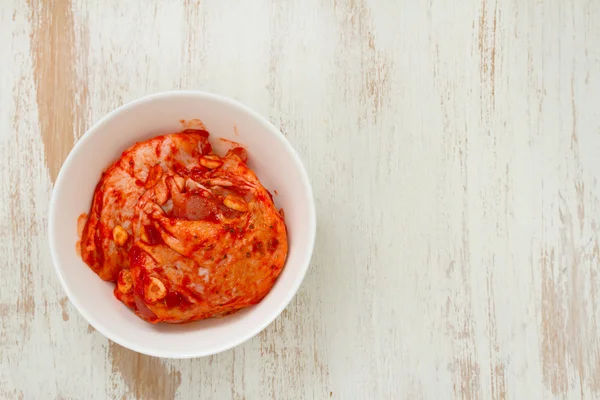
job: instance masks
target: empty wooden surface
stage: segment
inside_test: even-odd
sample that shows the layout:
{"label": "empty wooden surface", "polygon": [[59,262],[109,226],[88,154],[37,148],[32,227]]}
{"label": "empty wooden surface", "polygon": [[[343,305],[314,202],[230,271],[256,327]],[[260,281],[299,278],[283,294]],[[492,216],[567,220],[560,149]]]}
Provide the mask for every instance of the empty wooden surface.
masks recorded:
{"label": "empty wooden surface", "polygon": [[[0,261],[0,399],[167,399],[171,398],[274,399],[336,398],[345,399],[483,399],[600,398],[600,243],[600,3],[596,0],[412,0],[166,1],[0,0]],[[136,354],[113,343],[91,328],[67,300],[52,267],[47,240],[47,212],[55,176],[73,144],[94,122],[119,105],[150,93],[180,88],[212,91],[238,99],[269,118],[298,150],[312,179],[318,212],[318,234],[313,262],[299,293],[280,317],[257,337],[232,350],[207,358],[181,361],[162,360]]]}

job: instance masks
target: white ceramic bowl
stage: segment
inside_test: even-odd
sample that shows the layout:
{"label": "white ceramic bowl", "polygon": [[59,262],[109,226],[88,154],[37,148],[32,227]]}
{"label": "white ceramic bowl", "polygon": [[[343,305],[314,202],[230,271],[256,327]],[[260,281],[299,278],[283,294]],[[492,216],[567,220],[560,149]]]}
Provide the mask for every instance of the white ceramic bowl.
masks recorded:
{"label": "white ceramic bowl", "polygon": [[[62,167],[53,190],[49,218],[49,238],[52,257],[58,276],[70,300],[93,327],[113,341],[132,350],[153,356],[173,358],[187,358],[211,355],[231,348],[251,338],[262,330],[280,314],[296,293],[309,266],[315,240],[316,220],[313,195],[307,174],[296,152],[280,132],[264,118],[240,103],[217,95],[201,92],[177,91],[147,96],[118,108],[96,123],[76,144]],[[178,325],[164,324],[152,325],[139,318],[113,296],[114,284],[102,281],[76,254],[77,230],[77,219],[80,214],[89,210],[94,190],[103,170],[118,158],[121,152],[135,143],[158,135],[183,130],[181,120],[187,120],[200,119],[211,134],[211,141],[219,151],[219,137],[246,145],[249,155],[249,164],[266,188],[277,193],[274,197],[276,206],[284,208],[289,240],[289,252],[285,266],[270,293],[258,304],[226,317]]]}

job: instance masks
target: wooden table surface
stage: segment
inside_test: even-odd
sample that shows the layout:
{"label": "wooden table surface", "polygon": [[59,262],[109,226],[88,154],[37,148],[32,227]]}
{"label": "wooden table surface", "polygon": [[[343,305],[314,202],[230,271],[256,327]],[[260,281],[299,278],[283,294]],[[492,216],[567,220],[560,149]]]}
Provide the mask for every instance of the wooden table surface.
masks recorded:
{"label": "wooden table surface", "polygon": [[[188,399],[197,398],[242,399],[485,399],[600,398],[600,186],[600,2],[596,0],[408,0],[170,1],[0,0],[0,194],[1,198],[0,389],[1,399]],[[54,180],[72,145],[92,124],[114,108],[147,94],[174,89],[201,89],[236,98],[269,118],[298,150],[313,182],[318,216],[318,234],[312,265],[299,293],[280,317],[257,337],[232,350],[205,359],[165,360],[140,355],[114,344],[90,327],[67,300],[52,267],[47,236],[47,213]]]}

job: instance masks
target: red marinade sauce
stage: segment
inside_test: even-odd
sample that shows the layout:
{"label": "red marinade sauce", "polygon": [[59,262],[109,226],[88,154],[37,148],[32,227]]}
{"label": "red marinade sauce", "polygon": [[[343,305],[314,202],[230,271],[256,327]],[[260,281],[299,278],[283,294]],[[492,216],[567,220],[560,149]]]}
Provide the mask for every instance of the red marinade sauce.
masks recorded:
{"label": "red marinade sauce", "polygon": [[144,262],[144,254],[142,250],[136,245],[135,245],[133,246],[132,246],[129,252],[130,263],[130,267],[138,267],[143,266]]}
{"label": "red marinade sauce", "polygon": [[163,241],[160,233],[156,227],[152,225],[148,225],[144,227],[148,238],[148,243],[151,245],[155,245],[163,243]]}
{"label": "red marinade sauce", "polygon": [[189,177],[196,181],[200,181],[203,179],[204,175],[208,170],[207,169],[203,167],[198,167],[196,166],[189,170]]}
{"label": "red marinade sauce", "polygon": [[181,303],[183,298],[181,294],[182,293],[180,293],[176,291],[169,291],[164,300],[165,304],[168,308],[176,307],[177,306]]}
{"label": "red marinade sauce", "polygon": [[179,175],[184,177],[189,175],[189,170],[184,166],[180,164],[177,163],[173,165],[173,170]]}

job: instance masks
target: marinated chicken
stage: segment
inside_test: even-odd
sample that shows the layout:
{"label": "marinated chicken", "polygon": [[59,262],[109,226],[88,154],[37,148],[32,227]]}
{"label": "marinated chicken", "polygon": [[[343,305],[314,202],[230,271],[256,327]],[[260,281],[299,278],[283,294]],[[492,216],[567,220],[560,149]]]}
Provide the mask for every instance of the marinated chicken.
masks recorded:
{"label": "marinated chicken", "polygon": [[282,213],[276,209],[271,196],[247,165],[247,152],[241,147],[234,147],[222,157],[212,153],[208,132],[201,130],[186,130],[178,133],[161,136],[136,144],[122,154],[121,158],[104,172],[96,188],[88,218],[81,235],[80,250],[83,259],[103,280],[116,282],[115,296],[142,318],[151,323],[164,322],[179,323],[226,315],[258,302],[270,291],[284,265],[288,247],[286,229]]}

